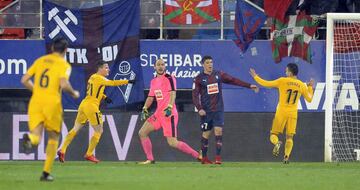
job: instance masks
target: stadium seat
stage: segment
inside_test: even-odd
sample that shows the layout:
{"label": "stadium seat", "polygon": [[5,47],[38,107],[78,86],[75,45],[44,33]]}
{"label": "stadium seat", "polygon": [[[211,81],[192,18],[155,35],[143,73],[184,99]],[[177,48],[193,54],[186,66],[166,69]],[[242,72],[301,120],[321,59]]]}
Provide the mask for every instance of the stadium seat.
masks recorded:
{"label": "stadium seat", "polygon": [[12,2],[14,0],[0,0],[0,9],[4,8],[6,6]]}
{"label": "stadium seat", "polygon": [[6,28],[4,29],[0,29],[0,39],[25,39],[25,33],[24,29],[20,28]]}

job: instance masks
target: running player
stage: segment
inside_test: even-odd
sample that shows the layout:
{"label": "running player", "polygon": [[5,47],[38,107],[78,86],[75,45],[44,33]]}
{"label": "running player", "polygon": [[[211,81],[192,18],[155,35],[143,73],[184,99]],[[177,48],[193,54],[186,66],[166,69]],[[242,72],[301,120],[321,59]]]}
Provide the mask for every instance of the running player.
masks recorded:
{"label": "running player", "polygon": [[[36,146],[40,143],[44,129],[47,131],[48,139],[46,150],[46,159],[44,165],[43,172],[40,178],[41,181],[53,181],[54,179],[50,174],[55,157],[58,144],[62,121],[62,113],[63,113],[61,101],[61,89],[67,92],[74,98],[79,98],[79,92],[73,89],[68,80],[71,72],[71,65],[63,58],[67,49],[68,44],[66,40],[62,38],[59,38],[54,41],[52,45],[52,53],[38,58],[21,79],[22,84],[28,89],[33,92],[28,106],[29,124],[29,134],[24,134],[23,139],[23,145],[26,153],[30,153],[32,147]],[[30,78],[35,78],[33,83]]]}

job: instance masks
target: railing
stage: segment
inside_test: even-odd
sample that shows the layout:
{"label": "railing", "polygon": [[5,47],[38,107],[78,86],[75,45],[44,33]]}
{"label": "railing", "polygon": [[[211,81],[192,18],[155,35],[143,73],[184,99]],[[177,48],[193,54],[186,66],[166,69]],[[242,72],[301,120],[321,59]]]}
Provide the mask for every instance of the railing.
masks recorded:
{"label": "railing", "polygon": [[[234,26],[236,0],[219,0],[219,6],[221,13],[221,20],[219,21],[206,24],[190,25],[180,25],[174,24],[164,19],[163,11],[165,8],[165,0],[141,0],[140,4],[141,8],[140,22],[142,34],[142,38],[165,39],[221,39],[234,39],[234,34],[233,30]],[[0,12],[0,30],[6,28],[22,28],[26,30],[26,39],[43,39],[42,15],[42,0],[16,0],[2,10]],[[55,3],[71,8],[88,8],[107,4],[117,0],[50,0]],[[268,26],[264,26],[258,37],[261,39],[269,39],[270,28]],[[323,30],[326,28],[322,27],[318,30]]]}

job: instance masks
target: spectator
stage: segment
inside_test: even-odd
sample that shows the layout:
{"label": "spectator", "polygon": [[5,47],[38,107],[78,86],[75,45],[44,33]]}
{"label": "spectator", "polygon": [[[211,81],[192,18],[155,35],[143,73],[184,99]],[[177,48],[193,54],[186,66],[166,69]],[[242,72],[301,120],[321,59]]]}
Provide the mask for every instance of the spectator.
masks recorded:
{"label": "spectator", "polygon": [[321,15],[330,12],[336,12],[337,9],[339,5],[339,0],[304,0],[304,1],[298,8],[298,9],[303,10],[305,10],[307,14],[312,15]]}
{"label": "spectator", "polygon": [[15,15],[5,15],[1,18],[0,19],[0,24],[4,26],[5,27],[1,30],[0,31],[0,39],[24,39],[25,37],[25,32],[23,28],[11,28],[14,27],[16,24],[16,19]]}
{"label": "spectator", "polygon": [[358,0],[346,0],[346,4],[347,8],[348,11],[354,13],[359,13],[360,11],[360,1]]}
{"label": "spectator", "polygon": [[169,29],[168,31],[167,29],[167,34],[166,39],[178,39],[179,37],[179,31],[181,30],[177,29]]}
{"label": "spectator", "polygon": [[0,0],[0,9],[1,9],[5,7],[13,1],[11,0]]}

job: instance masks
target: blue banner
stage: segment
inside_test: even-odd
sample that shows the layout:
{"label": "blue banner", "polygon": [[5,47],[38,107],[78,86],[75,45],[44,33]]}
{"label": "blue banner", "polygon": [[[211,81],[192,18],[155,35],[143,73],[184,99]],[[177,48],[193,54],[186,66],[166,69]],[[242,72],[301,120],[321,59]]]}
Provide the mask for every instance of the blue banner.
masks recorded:
{"label": "blue banner", "polygon": [[[228,40],[224,41],[175,41],[167,41],[145,40],[141,42],[140,50],[141,52],[140,58],[143,69],[145,88],[149,88],[150,81],[155,75],[153,65],[158,58],[164,59],[167,64],[167,70],[177,77],[177,86],[181,89],[191,89],[193,79],[197,74],[203,70],[200,62],[204,55],[209,55],[213,57],[214,65],[214,69],[222,70],[245,81],[251,82],[253,80],[249,74],[249,68],[254,68],[265,79],[273,79],[285,75],[285,68],[287,63],[292,62],[298,63],[300,70],[299,75],[300,79],[307,80],[312,77],[317,81],[325,81],[325,45],[324,41],[315,41],[311,42],[312,50],[312,57],[314,64],[310,64],[298,58],[287,57],[281,63],[277,64],[273,61],[272,56],[270,41],[261,40],[255,41],[249,46],[250,50],[244,54],[240,53],[236,46],[233,42]],[[225,89],[230,89],[239,88],[235,86],[225,85]]]}
{"label": "blue banner", "polygon": [[72,74],[70,78],[71,83],[75,89],[80,90],[81,96],[80,100],[75,100],[67,95],[63,96],[63,102],[64,108],[73,109],[77,108],[81,100],[85,96],[87,80],[92,74],[96,72],[96,64],[98,60],[103,60],[109,63],[111,72],[107,79],[135,79],[137,83],[116,87],[107,87],[105,91],[106,95],[112,99],[113,103],[108,107],[117,107],[126,104],[143,101],[143,82],[142,73],[139,56],[139,40],[140,4],[139,0],[120,0],[104,6],[85,9],[69,9],[44,0],[45,42],[48,50],[53,39],[60,36],[65,37],[70,43],[66,56],[67,60],[72,64]]}
{"label": "blue banner", "polygon": [[[213,56],[214,68],[225,72],[242,80],[255,84],[255,82],[249,74],[249,69],[254,68],[261,77],[267,80],[274,80],[285,75],[285,70],[287,63],[292,62],[298,63],[299,67],[299,78],[304,81],[309,81],[311,77],[316,81],[316,85],[314,100],[310,104],[301,99],[300,109],[306,111],[323,111],[323,105],[325,94],[325,64],[326,60],[325,53],[325,45],[324,41],[314,41],[311,43],[313,64],[309,64],[298,58],[294,58],[290,57],[283,59],[281,63],[275,64],[272,58],[270,41],[255,41],[249,46],[250,50],[243,54],[241,54],[236,45],[231,41],[142,41],[141,46],[141,64],[143,68],[145,87],[149,88],[150,81],[154,76],[153,64],[157,58],[163,58],[167,64],[167,70],[177,77],[177,84],[179,89],[191,89],[193,84],[193,77],[203,70],[200,61],[203,55],[209,55]],[[263,112],[274,111],[276,108],[278,95],[276,89],[271,89],[261,88],[261,91],[257,94],[250,90],[230,85],[225,85],[223,90],[225,111],[230,112]]]}
{"label": "blue banner", "polygon": [[[298,63],[299,67],[299,78],[305,82],[314,77],[316,84],[314,98],[312,103],[307,103],[302,99],[299,105],[302,111],[311,111],[322,112],[325,96],[325,45],[324,41],[315,41],[311,42],[313,64],[309,64],[298,58],[292,58],[290,57],[283,59],[281,63],[275,64],[272,58],[270,46],[271,41],[254,41],[249,47],[249,51],[242,55],[235,44],[231,41],[173,41],[143,40],[140,44],[140,57],[144,80],[145,88],[149,88],[150,81],[154,76],[154,70],[153,65],[156,59],[161,57],[167,62],[167,70],[176,76],[178,89],[192,89],[193,79],[202,69],[200,62],[201,58],[205,55],[211,55],[214,60],[214,67],[240,79],[254,84],[255,82],[248,73],[250,68],[254,68],[261,77],[268,80],[273,80],[285,75],[285,68],[287,63],[292,62]],[[21,66],[18,74],[13,73],[16,69],[8,70],[9,59],[24,60],[29,68],[35,58],[44,54],[44,41],[0,41],[0,71],[1,83],[0,88],[22,88],[20,80],[23,71]],[[278,96],[276,89],[271,89],[261,88],[259,93],[257,94],[250,90],[229,85],[225,85],[223,90],[225,110],[229,112],[271,112],[275,111]],[[346,80],[344,81],[339,81],[340,85],[341,97],[347,98],[346,101],[337,101],[339,109],[343,109],[350,104],[354,104],[351,110],[356,110],[355,104],[358,102],[356,91],[354,94],[354,89],[358,87],[358,83],[354,80]],[[71,76],[72,80],[85,80],[78,76],[83,76],[85,68],[75,64],[73,71]],[[111,72],[128,70],[127,64],[123,65],[119,67],[113,67]],[[122,75],[115,75],[114,78],[122,78]],[[142,89],[137,93],[143,93]]]}
{"label": "blue banner", "polygon": [[27,70],[38,57],[44,55],[45,51],[44,42],[40,40],[0,40],[0,88],[9,88],[7,89],[16,88],[24,88],[20,81],[23,74],[25,74]]}

